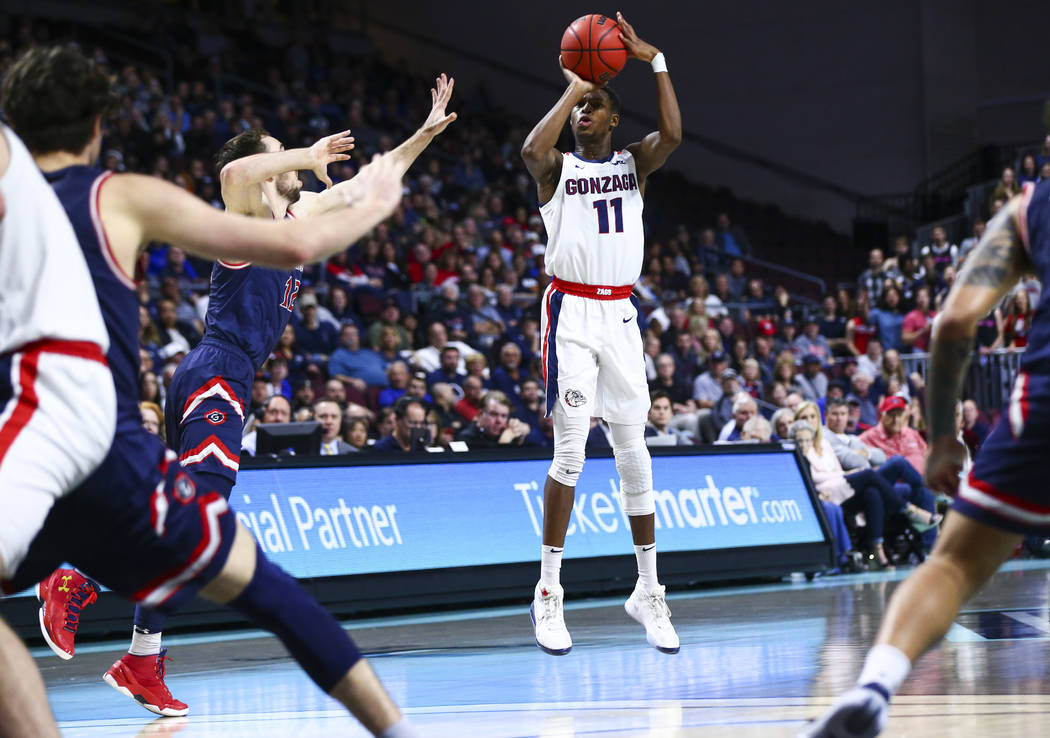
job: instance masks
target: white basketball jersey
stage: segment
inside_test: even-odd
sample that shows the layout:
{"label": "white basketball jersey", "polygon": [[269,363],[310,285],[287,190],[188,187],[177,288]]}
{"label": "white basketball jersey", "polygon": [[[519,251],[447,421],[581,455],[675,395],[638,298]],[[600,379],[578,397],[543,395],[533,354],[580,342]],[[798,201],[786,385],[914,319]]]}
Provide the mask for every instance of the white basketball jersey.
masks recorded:
{"label": "white basketball jersey", "polygon": [[540,208],[548,236],[545,258],[546,273],[566,281],[591,285],[621,286],[634,284],[639,277],[643,260],[644,238],[642,219],[643,205],[633,156],[625,150],[613,152],[607,160],[599,161],[584,160],[574,153],[564,153],[559,183],[553,197]]}
{"label": "white basketball jersey", "polygon": [[0,122],[0,132],[5,138],[11,159],[0,180],[0,193],[4,201],[4,212],[0,221],[0,355],[43,338],[76,341],[89,341],[108,351],[109,341],[87,265],[72,227],[58,198],[37,167],[24,144],[10,128]]}

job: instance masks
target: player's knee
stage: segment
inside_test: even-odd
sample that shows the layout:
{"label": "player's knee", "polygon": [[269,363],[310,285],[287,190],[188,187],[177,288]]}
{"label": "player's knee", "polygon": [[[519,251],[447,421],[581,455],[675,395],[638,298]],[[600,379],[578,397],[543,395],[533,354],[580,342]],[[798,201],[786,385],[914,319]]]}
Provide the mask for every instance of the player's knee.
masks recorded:
{"label": "player's knee", "polygon": [[549,470],[549,477],[560,483],[572,487],[576,486],[580,473],[585,462],[584,444],[568,443],[556,445],[551,466]]}
{"label": "player's knee", "polygon": [[652,476],[651,458],[643,436],[643,426],[609,424],[614,440],[613,449],[617,470],[620,477],[622,504],[625,513],[631,516],[649,515],[655,512]]}
{"label": "player's knee", "polygon": [[590,425],[588,417],[569,417],[559,406],[553,414],[555,438],[555,446],[553,458],[549,473],[550,477],[556,481],[567,486],[575,487],[584,464],[586,440]]}

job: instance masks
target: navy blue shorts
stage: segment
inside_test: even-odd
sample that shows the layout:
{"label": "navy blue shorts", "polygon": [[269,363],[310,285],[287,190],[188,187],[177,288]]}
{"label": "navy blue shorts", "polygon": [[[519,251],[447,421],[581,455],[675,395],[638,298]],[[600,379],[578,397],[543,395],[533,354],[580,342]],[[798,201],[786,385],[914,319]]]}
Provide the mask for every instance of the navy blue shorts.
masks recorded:
{"label": "navy blue shorts", "polygon": [[227,497],[236,479],[241,449],[241,440],[245,417],[245,399],[250,397],[253,373],[250,361],[241,351],[218,342],[204,341],[185,357],[176,370],[165,403],[165,422],[168,445],[177,452],[180,464],[193,471],[214,474],[228,481],[226,488],[220,490]]}
{"label": "navy blue shorts", "polygon": [[56,503],[7,589],[17,592],[45,578],[63,562],[68,562],[124,597],[167,612],[178,608],[218,574],[227,559],[237,524],[223,496],[200,485],[177,461],[175,454],[164,446],[161,440],[137,424],[126,422],[118,426],[112,448],[104,461],[84,483]]}
{"label": "navy blue shorts", "polygon": [[1022,371],[1016,379],[1009,403],[1002,417],[981,447],[968,477],[960,487],[953,509],[971,518],[1004,530],[1027,535],[1045,535],[1050,533],[1050,486],[1047,475],[1047,466],[1050,461],[1050,376],[1032,375]]}

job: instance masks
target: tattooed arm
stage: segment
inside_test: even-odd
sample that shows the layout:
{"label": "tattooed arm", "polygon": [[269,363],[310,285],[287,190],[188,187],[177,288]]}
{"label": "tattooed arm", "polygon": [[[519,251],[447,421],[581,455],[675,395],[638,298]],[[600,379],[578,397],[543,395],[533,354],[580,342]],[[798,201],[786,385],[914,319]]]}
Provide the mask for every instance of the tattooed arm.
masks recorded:
{"label": "tattooed arm", "polygon": [[1020,233],[1018,222],[1022,199],[1015,196],[990,222],[983,237],[966,262],[935,321],[929,359],[929,380],[927,384],[927,422],[930,438],[930,450],[926,471],[927,484],[933,489],[951,493],[956,492],[959,471],[966,456],[956,438],[955,405],[961,393],[973,350],[977,322],[988,313],[1031,267]]}

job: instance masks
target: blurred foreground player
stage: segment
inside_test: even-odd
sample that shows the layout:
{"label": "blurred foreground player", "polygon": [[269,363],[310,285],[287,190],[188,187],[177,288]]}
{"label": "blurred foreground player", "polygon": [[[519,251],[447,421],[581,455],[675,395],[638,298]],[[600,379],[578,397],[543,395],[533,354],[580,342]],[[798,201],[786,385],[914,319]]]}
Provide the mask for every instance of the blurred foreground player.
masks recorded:
{"label": "blurred foreground player", "polygon": [[[359,174],[362,197],[352,206],[308,222],[268,221],[221,213],[169,183],[140,175],[114,175],[89,166],[99,155],[101,117],[114,101],[107,77],[97,66],[69,48],[37,48],[27,53],[9,69],[0,92],[0,100],[15,130],[20,131],[70,219],[92,278],[111,343],[107,356],[117,395],[116,433],[107,457],[89,479],[54,505],[23,561],[3,587],[10,593],[39,580],[67,560],[125,597],[168,612],[196,595],[226,604],[277,635],[320,688],[342,702],[374,735],[411,735],[411,730],[354,644],[336,622],[294,580],[266,559],[249,532],[237,523],[222,495],[199,485],[161,441],[143,428],[137,405],[138,303],[132,274],[143,245],[152,241],[169,242],[204,257],[256,262],[282,268],[318,260],[347,246],[393,212],[400,199],[400,180],[387,160],[379,158]],[[162,686],[163,655],[154,659],[152,678]]]}
{"label": "blurred foreground player", "polygon": [[[302,275],[302,264],[291,270],[277,270],[248,263],[217,260],[212,270],[205,338],[179,363],[165,402],[167,445],[178,453],[182,466],[193,471],[197,482],[229,499],[239,465],[245,406],[256,371],[263,365],[288,323],[294,309]],[[357,176],[319,193],[303,192],[298,170],[313,170],[328,186],[327,164],[346,159],[353,144],[349,131],[322,138],[309,148],[285,150],[280,142],[261,129],[250,129],[227,141],[215,158],[227,211],[270,220],[287,218],[304,219],[342,209],[364,195]],[[161,677],[146,681],[135,675],[152,675],[161,647],[165,615],[140,605],[136,609],[130,651],[105,674],[105,681],[159,714],[187,714],[187,705],[171,696]],[[70,607],[81,611],[90,598],[63,597],[60,585],[84,592],[85,578],[73,569],[58,570],[41,589],[48,642],[60,644],[56,652],[65,659],[74,653],[75,624],[68,626]],[[386,157],[396,176],[401,177],[421,153],[457,116],[445,112],[455,82],[441,75],[432,91],[432,110],[421,128]]]}
{"label": "blurred foreground player", "polygon": [[[67,216],[20,139],[6,126],[0,123],[0,583],[6,586],[21,564],[55,502],[80,484],[105,458],[114,435],[116,399],[105,356],[109,340],[88,269]],[[28,653],[13,632],[0,619],[0,736],[58,736],[38,671]]]}
{"label": "blurred foreground player", "polygon": [[[542,357],[547,393],[547,414],[553,417],[555,454],[545,485],[540,580],[536,586],[531,610],[538,647],[551,654],[567,654],[573,645],[564,622],[560,566],[577,481],[585,461],[585,444],[593,415],[609,422],[624,511],[629,517],[640,577],[624,608],[645,627],[649,644],[667,653],[677,653],[679,644],[656,572],[655,513],[651,460],[643,435],[650,404],[636,303],[631,300],[632,287],[640,275],[644,243],[642,215],[646,177],[662,165],[681,140],[681,116],[662,53],[637,37],[633,28],[618,14],[622,40],[629,56],[652,64],[657,83],[658,130],[619,151],[613,151],[611,137],[620,120],[619,99],[609,90],[587,81],[561,66],[569,85],[557,103],[529,134],[520,153],[537,184],[541,212],[549,236],[545,270],[554,277],[541,306]],[[570,122],[575,144],[571,154],[554,149],[566,121]]]}
{"label": "blurred foreground player", "polygon": [[1017,284],[1021,275],[1035,272],[1044,284],[1050,284],[1050,180],[1028,186],[995,216],[956,281],[933,328],[927,396],[930,452],[925,466],[928,487],[957,496],[931,556],[895,591],[856,686],[842,696],[827,713],[800,733],[804,737],[853,738],[876,736],[887,723],[889,701],[906,677],[916,659],[944,637],[963,603],[983,585],[1012,553],[1026,534],[1045,536],[1050,532],[1050,498],[1045,471],[1050,442],[1050,293],[1044,289],[1032,326],[1028,345],[1007,409],[979,452],[967,477],[960,485],[959,476],[966,458],[965,446],[957,439],[955,410],[975,345],[976,324]]}

